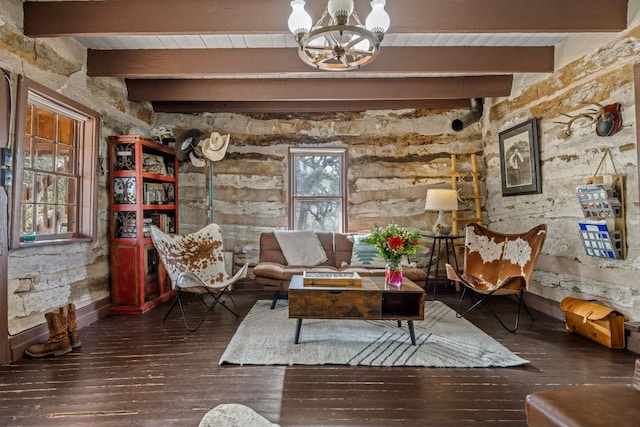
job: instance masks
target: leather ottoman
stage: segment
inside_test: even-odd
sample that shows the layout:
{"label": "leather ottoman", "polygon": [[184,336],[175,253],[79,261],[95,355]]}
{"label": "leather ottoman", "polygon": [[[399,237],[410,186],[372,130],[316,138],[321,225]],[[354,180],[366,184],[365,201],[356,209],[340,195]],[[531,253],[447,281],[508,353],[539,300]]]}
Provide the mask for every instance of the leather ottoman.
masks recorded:
{"label": "leather ottoman", "polygon": [[583,385],[543,391],[530,394],[526,397],[525,410],[528,425],[533,427],[542,426],[598,426],[609,427],[636,426],[640,425],[640,392],[631,385],[623,384],[603,384],[599,385]]}

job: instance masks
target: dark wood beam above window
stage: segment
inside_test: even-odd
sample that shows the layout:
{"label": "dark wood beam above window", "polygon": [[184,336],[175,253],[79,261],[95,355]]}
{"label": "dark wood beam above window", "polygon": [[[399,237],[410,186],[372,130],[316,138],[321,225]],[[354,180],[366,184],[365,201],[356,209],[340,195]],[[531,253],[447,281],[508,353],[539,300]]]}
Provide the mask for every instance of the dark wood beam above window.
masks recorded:
{"label": "dark wood beam above window", "polygon": [[411,78],[373,78],[365,79],[349,78],[327,79],[223,79],[215,80],[193,79],[126,79],[130,101],[231,101],[286,102],[307,101],[311,102],[326,101],[422,101],[426,99],[459,99],[477,97],[501,97],[510,95],[512,80],[512,75]]}
{"label": "dark wood beam above window", "polygon": [[[88,50],[88,74],[92,76],[110,76],[136,78],[189,77],[212,77],[228,75],[238,76],[243,75],[289,73],[328,74],[322,71],[317,72],[302,62],[293,48],[264,48],[260,49],[156,49],[134,50]],[[378,58],[361,71],[368,73],[473,73],[552,72],[554,65],[554,47],[462,47],[385,47]],[[357,71],[350,74],[356,76]]]}
{"label": "dark wood beam above window", "polygon": [[[288,1],[278,0],[107,0],[103,1],[25,1],[24,6],[24,33],[29,36],[52,36],[158,34],[287,34],[286,23],[291,10]],[[387,1],[386,9],[392,20],[391,33],[430,33],[578,32],[621,31],[627,26],[627,0],[422,0]],[[306,8],[317,20],[326,1],[309,1]],[[369,12],[369,1],[356,1],[356,10],[363,20]]]}
{"label": "dark wood beam above window", "polygon": [[359,100],[337,101],[205,101],[158,101],[152,103],[154,111],[170,113],[201,113],[205,112],[214,113],[222,112],[231,113],[289,113],[346,112],[356,112],[372,110],[433,109],[440,109],[447,110],[468,108],[470,104],[470,99],[426,99],[424,100],[404,100],[381,101]]}

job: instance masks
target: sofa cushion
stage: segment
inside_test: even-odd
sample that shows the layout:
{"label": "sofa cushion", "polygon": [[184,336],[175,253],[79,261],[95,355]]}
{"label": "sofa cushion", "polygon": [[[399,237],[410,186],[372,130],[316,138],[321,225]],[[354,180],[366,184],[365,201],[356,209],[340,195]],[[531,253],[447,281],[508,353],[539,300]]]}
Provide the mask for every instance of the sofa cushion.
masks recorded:
{"label": "sofa cushion", "polygon": [[350,235],[342,233],[335,233],[334,238],[335,265],[338,269],[345,265],[348,265],[351,259],[352,252],[353,242],[348,239]]}
{"label": "sofa cushion", "polygon": [[327,255],[315,232],[307,231],[277,230],[273,232],[279,244],[283,254],[289,265],[309,266],[314,266],[319,265],[327,261]]}
{"label": "sofa cushion", "polygon": [[384,268],[386,264],[385,260],[381,257],[379,255],[375,245],[362,241],[369,236],[367,235],[352,235],[348,237],[353,243],[352,255],[349,264],[350,267]]}
{"label": "sofa cushion", "polygon": [[[287,266],[287,262],[283,254],[279,244],[273,232],[263,232],[260,236],[260,240],[259,263],[268,262],[272,262]],[[317,236],[327,257],[326,261],[320,264],[320,266],[335,266],[335,257],[333,249],[333,233],[317,232]]]}

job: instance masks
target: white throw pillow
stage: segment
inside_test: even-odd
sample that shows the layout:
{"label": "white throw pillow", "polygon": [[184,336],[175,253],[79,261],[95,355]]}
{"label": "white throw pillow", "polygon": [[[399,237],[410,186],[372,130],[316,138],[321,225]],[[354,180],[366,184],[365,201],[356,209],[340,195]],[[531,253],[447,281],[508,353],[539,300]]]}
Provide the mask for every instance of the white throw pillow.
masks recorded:
{"label": "white throw pillow", "polygon": [[363,242],[362,240],[369,236],[367,235],[351,235],[347,238],[353,242],[353,247],[350,265],[352,267],[384,268],[386,264],[385,260],[379,256],[375,245]]}

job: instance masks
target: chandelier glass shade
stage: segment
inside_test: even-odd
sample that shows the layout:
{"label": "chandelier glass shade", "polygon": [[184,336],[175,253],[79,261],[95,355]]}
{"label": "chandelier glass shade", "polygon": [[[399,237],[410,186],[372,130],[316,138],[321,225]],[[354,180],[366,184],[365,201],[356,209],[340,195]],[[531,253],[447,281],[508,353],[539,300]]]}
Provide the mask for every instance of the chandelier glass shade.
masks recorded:
{"label": "chandelier glass shade", "polygon": [[292,0],[291,4],[292,12],[288,21],[289,30],[293,33],[299,46],[299,56],[304,62],[313,67],[321,70],[338,71],[357,69],[371,62],[379,52],[381,42],[390,25],[390,19],[384,8],[386,0],[371,0],[372,9],[363,26],[355,10],[353,0],[329,0],[326,8],[319,20],[313,25],[311,16],[305,11],[305,0]]}

